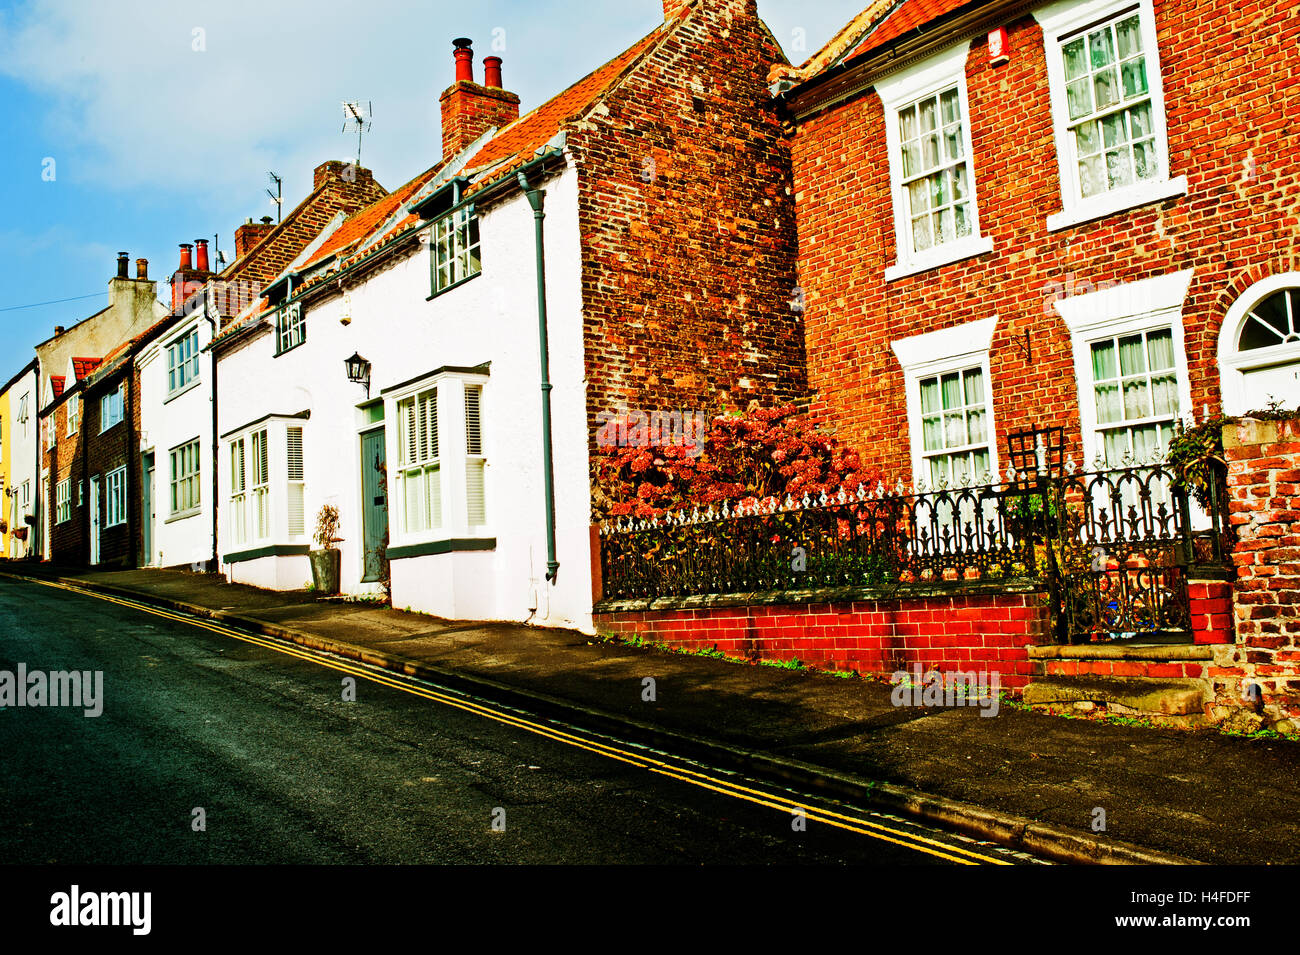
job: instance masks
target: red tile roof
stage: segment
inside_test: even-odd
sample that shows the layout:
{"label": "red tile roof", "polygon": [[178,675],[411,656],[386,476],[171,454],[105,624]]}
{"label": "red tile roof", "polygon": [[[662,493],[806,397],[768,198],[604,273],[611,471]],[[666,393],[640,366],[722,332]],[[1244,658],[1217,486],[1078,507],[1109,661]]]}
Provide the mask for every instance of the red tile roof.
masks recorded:
{"label": "red tile roof", "polygon": [[50,375],[50,379],[51,385],[54,393],[54,397],[57,398],[61,396],[65,388],[65,376]]}
{"label": "red tile roof", "polygon": [[864,43],[854,49],[845,62],[852,62],[902,36],[913,29],[930,24],[963,7],[976,5],[979,0],[905,0],[871,30]]}
{"label": "red tile roof", "polygon": [[848,23],[837,35],[799,68],[778,64],[769,73],[769,82],[786,79],[799,83],[808,81],[833,67],[862,59],[917,28],[927,26],[964,7],[977,5],[983,0],[876,0]]}
{"label": "red tile roof", "polygon": [[72,361],[75,378],[78,382],[83,379],[92,372],[100,365],[102,360],[97,358],[81,358],[73,357]]}

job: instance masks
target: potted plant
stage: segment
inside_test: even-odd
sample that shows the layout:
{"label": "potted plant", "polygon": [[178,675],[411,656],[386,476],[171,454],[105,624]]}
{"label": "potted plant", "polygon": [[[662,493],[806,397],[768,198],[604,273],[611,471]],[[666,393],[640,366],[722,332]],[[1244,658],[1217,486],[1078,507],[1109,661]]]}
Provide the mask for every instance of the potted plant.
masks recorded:
{"label": "potted plant", "polygon": [[313,588],[318,594],[333,595],[340,592],[341,553],[335,545],[343,540],[337,536],[340,522],[338,509],[332,505],[325,504],[318,513],[314,540],[318,548],[310,552],[313,581]]}

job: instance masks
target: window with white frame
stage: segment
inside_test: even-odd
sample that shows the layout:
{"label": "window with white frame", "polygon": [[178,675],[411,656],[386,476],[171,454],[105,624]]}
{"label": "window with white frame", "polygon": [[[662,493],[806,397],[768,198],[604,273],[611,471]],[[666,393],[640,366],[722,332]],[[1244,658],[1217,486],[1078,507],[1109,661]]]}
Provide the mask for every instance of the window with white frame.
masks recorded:
{"label": "window with white frame", "polygon": [[127,522],[127,473],[126,468],[122,467],[107,474],[105,478],[105,527],[113,527]]}
{"label": "window with white frame", "polygon": [[67,408],[67,434],[70,436],[76,434],[79,428],[80,410],[80,395],[73,395],[68,399]]}
{"label": "window with white frame", "polygon": [[199,374],[199,335],[197,327],[168,346],[167,353],[168,395],[175,394],[197,379]]}
{"label": "window with white frame", "polygon": [[1079,398],[1082,435],[1088,462],[1110,467],[1154,461],[1166,452],[1176,419],[1191,408],[1181,311],[1193,274],[1188,270],[1056,300],[1055,305],[1070,330]]}
{"label": "window with white frame", "polygon": [[989,353],[996,317],[942,329],[896,341],[891,344],[903,371],[911,440],[914,482],[932,488],[996,481],[997,465],[989,375]]}
{"label": "window with white frame", "polygon": [[279,450],[285,446],[286,427],[279,425],[261,425],[240,435],[227,438],[229,469],[228,476],[227,537],[225,549],[227,553],[272,542],[287,543],[285,516],[285,483],[282,470],[274,483],[279,490],[273,490],[272,473],[272,440],[277,444],[276,468],[284,468],[284,458],[279,457]]}
{"label": "window with white frame", "polygon": [[305,342],[305,324],[303,316],[301,303],[295,303],[282,307],[277,313],[277,355],[286,352]]}
{"label": "window with white frame", "polygon": [[921,474],[931,488],[962,486],[992,481],[988,403],[984,368],[978,365],[920,378],[918,383],[920,410],[922,419]]}
{"label": "window with white frame", "polygon": [[1221,395],[1225,414],[1236,415],[1266,408],[1271,404],[1292,409],[1300,404],[1300,272],[1284,272],[1263,278],[1246,289],[1229,308],[1220,330],[1218,355],[1221,375]]}
{"label": "window with white frame", "polygon": [[171,514],[175,515],[197,510],[200,506],[200,443],[197,439],[172,449],[170,453],[171,478],[170,485],[171,495],[170,504]]}
{"label": "window with white frame", "polygon": [[397,476],[400,488],[396,499],[401,510],[398,525],[406,535],[416,535],[440,529],[442,525],[442,482],[438,427],[438,395],[436,386],[400,401],[397,406],[399,466]]}
{"label": "window with white frame", "polygon": [[481,265],[479,226],[478,218],[471,207],[466,206],[453,211],[434,221],[431,226],[431,261],[433,294],[438,294],[480,273]]}
{"label": "window with white frame", "polygon": [[241,437],[229,442],[230,456],[229,506],[228,531],[232,550],[247,543],[249,534],[247,519],[246,439]]}
{"label": "window with white frame", "polygon": [[20,486],[21,504],[25,510],[30,504],[30,499],[31,485],[30,480],[24,480]]}
{"label": "window with white frame", "polygon": [[1048,217],[1048,228],[1060,228],[1126,208],[1185,193],[1186,178],[1170,179],[1169,156],[1154,11],[1151,0],[1064,0],[1034,13],[1043,30],[1061,187],[1063,212]]}
{"label": "window with white frame", "polygon": [[100,421],[100,432],[103,433],[123,420],[123,385],[120,385],[112,391],[101,398]]}
{"label": "window with white frame", "polygon": [[885,270],[888,280],[992,250],[992,242],[980,234],[966,92],[965,66],[968,44],[962,44],[875,84],[884,107],[897,252],[896,264]]}
{"label": "window with white frame", "polygon": [[69,478],[57,483],[56,488],[56,523],[62,523],[71,519],[71,510],[70,491],[71,483]]}
{"label": "window with white frame", "polygon": [[268,446],[268,429],[261,429],[252,433],[249,437],[250,460],[248,477],[250,500],[249,514],[250,522],[249,532],[250,540],[255,542],[268,540],[271,536],[269,455]]}

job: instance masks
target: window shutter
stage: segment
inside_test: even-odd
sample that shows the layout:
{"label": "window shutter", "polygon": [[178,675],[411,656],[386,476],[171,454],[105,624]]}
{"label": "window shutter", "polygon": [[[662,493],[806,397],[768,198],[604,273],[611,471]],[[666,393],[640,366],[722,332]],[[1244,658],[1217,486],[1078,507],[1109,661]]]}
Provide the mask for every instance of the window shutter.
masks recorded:
{"label": "window shutter", "polygon": [[473,385],[465,387],[466,447],[466,475],[467,519],[470,527],[485,524],[485,490],[484,481],[485,463],[482,457],[481,410],[481,386]]}
{"label": "window shutter", "polygon": [[466,440],[467,455],[482,455],[480,406],[481,404],[481,386],[467,386],[465,390]]}
{"label": "window shutter", "polygon": [[262,485],[269,483],[269,472],[267,438],[267,431],[262,431],[255,434],[258,459],[255,463],[257,471],[257,484]]}
{"label": "window shutter", "polygon": [[418,461],[417,444],[418,435],[415,399],[411,399],[403,403],[400,419],[400,423],[405,432],[401,436],[402,441],[403,465],[411,465]]}
{"label": "window shutter", "polygon": [[245,487],[244,443],[242,438],[231,443],[231,490],[233,494],[243,493]]}
{"label": "window shutter", "polygon": [[302,427],[292,427],[287,429],[286,437],[287,443],[288,477],[290,481],[303,481],[302,432]]}
{"label": "window shutter", "polygon": [[295,537],[302,536],[305,532],[303,472],[302,441],[302,427],[290,427],[286,432],[288,481],[289,481],[287,500],[289,533]]}
{"label": "window shutter", "polygon": [[428,431],[429,455],[431,459],[439,458],[437,391],[433,390],[426,394]]}

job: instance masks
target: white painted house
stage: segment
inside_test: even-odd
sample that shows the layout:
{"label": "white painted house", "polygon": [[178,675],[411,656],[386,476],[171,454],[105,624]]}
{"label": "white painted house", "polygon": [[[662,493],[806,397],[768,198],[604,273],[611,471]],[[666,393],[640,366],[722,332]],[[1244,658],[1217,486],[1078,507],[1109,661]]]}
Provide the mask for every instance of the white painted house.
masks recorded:
{"label": "white painted house", "polygon": [[[513,172],[470,200],[458,198],[471,185],[446,168],[423,175],[378,204],[269,288],[268,307],[219,338],[221,533],[222,563],[231,580],[279,589],[303,587],[312,579],[307,554],[316,514],[327,503],[341,514],[342,588],[347,594],[380,593],[385,527],[393,605],[451,618],[513,620],[585,627],[592,607],[588,543],[589,505],[576,178],[561,150],[552,149],[530,171],[530,183],[545,187],[545,241],[556,524],[570,532],[559,535],[555,559],[567,570],[556,586],[545,586],[548,566],[534,214]],[[369,362],[370,386],[348,381],[346,363],[354,354]],[[391,254],[367,256],[381,237],[393,245]],[[407,209],[446,209],[428,220]]]}
{"label": "white painted house", "polygon": [[160,567],[206,567],[214,552],[214,525],[210,463],[212,453],[213,413],[210,357],[203,352],[213,336],[216,319],[201,308],[177,317],[175,324],[141,351],[136,360],[140,379],[141,527],[141,565]]}

